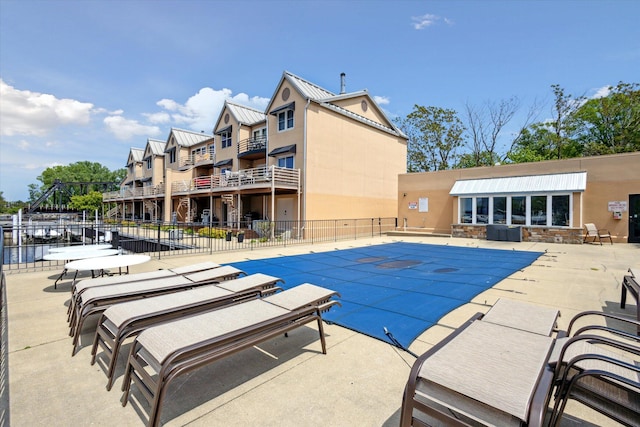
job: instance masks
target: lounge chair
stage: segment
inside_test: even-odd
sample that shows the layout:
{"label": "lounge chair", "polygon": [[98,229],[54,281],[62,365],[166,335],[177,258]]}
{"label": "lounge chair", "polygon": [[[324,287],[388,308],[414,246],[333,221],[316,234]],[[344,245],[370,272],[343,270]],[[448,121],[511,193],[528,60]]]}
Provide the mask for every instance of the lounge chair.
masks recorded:
{"label": "lounge chair", "polygon": [[133,274],[113,276],[102,277],[82,280],[77,282],[73,282],[71,288],[71,300],[68,309],[68,321],[70,320],[71,314],[74,309],[77,298],[86,289],[93,287],[100,286],[113,285],[160,278],[184,274],[188,274],[206,270],[220,267],[220,264],[212,262],[204,262],[170,269],[162,269]]}
{"label": "lounge chair", "polygon": [[[629,394],[630,398],[599,397],[590,389],[592,402],[581,396],[587,394],[582,377],[596,377],[601,374],[593,371],[592,365],[581,366],[579,362],[595,354],[599,357],[617,358],[597,348],[592,343],[598,340],[616,342],[626,340],[637,343],[637,337],[627,332],[604,325],[590,324],[578,327],[580,320],[592,315],[636,325],[636,321],[600,312],[583,312],[572,319],[566,332],[560,330],[556,339],[488,321],[479,313],[419,358],[412,368],[403,399],[401,426],[438,424],[451,425],[545,425],[549,405],[555,388],[560,399],[582,399],[590,406],[609,416],[611,408],[622,408],[624,414],[613,419],[618,419],[639,421],[636,408],[640,401],[637,394]],[[559,400],[551,416],[555,422],[561,418],[565,403]],[[615,378],[608,373],[596,381],[605,381],[616,387]],[[617,349],[640,348],[627,342],[618,345]],[[603,409],[596,404],[598,400],[606,402]],[[576,365],[582,376],[568,375],[576,372]],[[572,359],[581,354],[582,359]]]}
{"label": "lounge chair", "polygon": [[585,231],[585,235],[582,243],[586,243],[590,239],[590,243],[599,242],[602,246],[602,239],[609,239],[611,244],[613,244],[611,235],[608,230],[603,229],[599,229],[592,223],[584,223]]}
{"label": "lounge chair", "polygon": [[637,427],[640,423],[640,347],[598,335],[581,334],[570,338],[562,347],[559,358],[555,364],[554,381],[557,387],[555,403],[551,415],[549,426],[558,426],[566,405],[569,400],[575,400],[591,408],[617,422],[630,427]]}
{"label": "lounge chair", "polygon": [[543,426],[545,404],[552,385],[553,372],[545,365],[553,346],[554,338],[481,320],[479,313],[445,339],[417,359],[412,368],[405,390],[401,415],[401,426],[422,425],[461,425],[478,424],[483,425],[518,426],[525,424],[531,426]]}
{"label": "lounge chair", "polygon": [[[630,293],[634,297],[636,304],[636,316],[639,323],[640,321],[640,296],[639,298],[640,290],[640,270],[637,275],[634,269],[629,268],[630,275],[624,275],[621,290],[621,295],[620,308],[624,309],[626,305],[626,301],[627,293]],[[637,334],[640,335],[640,325],[637,329]]]}
{"label": "lounge chair", "polygon": [[551,336],[552,332],[557,331],[557,319],[561,313],[556,309],[551,308],[511,299],[500,298],[482,318],[482,321],[494,323],[547,336]]}
{"label": "lounge chair", "polygon": [[89,316],[102,312],[112,305],[118,303],[165,294],[236,278],[247,273],[230,266],[224,266],[217,268],[185,275],[177,275],[158,279],[106,286],[100,286],[87,289],[79,295],[75,308],[71,313],[70,328],[70,336],[73,336],[73,348],[72,355],[76,353],[83,324]]}
{"label": "lounge chair", "polygon": [[151,405],[148,426],[158,425],[167,386],[178,376],[191,372],[210,363],[311,322],[317,321],[322,350],[326,355],[326,347],[321,314],[339,302],[331,299],[337,292],[309,284],[304,284],[262,299],[257,299],[151,327],[143,331],[135,338],[129,355],[123,383],[123,406],[127,404],[133,382]]}
{"label": "lounge chair", "polygon": [[210,310],[252,298],[268,296],[282,289],[275,285],[283,280],[279,278],[259,273],[240,278],[225,281],[215,285],[204,286],[175,293],[116,304],[111,306],[103,312],[98,324],[91,353],[92,357],[91,364],[95,363],[98,346],[103,349],[106,360],[108,381],[107,390],[111,389],[114,377],[114,373],[120,347],[125,339],[136,335],[145,328],[187,315]]}

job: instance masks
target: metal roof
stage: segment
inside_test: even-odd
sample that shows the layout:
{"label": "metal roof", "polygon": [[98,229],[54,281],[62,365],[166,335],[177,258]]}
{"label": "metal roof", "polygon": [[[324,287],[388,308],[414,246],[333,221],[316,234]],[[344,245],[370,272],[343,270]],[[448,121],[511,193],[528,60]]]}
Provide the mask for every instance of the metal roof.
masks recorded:
{"label": "metal roof", "polygon": [[150,151],[153,155],[162,156],[164,156],[164,151],[166,147],[166,142],[164,141],[148,138],[147,144],[148,144]]}
{"label": "metal roof", "polygon": [[133,163],[140,162],[142,162],[144,153],[144,149],[136,148],[132,147],[131,149],[130,147],[130,153],[129,157],[130,161],[127,163],[127,167]]}
{"label": "metal roof", "polygon": [[314,100],[320,100],[325,98],[334,97],[335,94],[325,89],[306,80],[287,71],[284,71],[284,76],[291,84],[295,86],[302,95],[306,98]]}
{"label": "metal roof", "polygon": [[572,192],[580,192],[585,191],[587,172],[578,172],[574,173],[569,173],[507,177],[466,180],[457,180],[450,191],[450,195],[459,196],[463,196],[497,194],[511,194],[516,193],[520,194],[531,193]]}
{"label": "metal roof", "polygon": [[266,121],[266,115],[261,111],[252,108],[226,101],[226,104],[229,110],[234,116],[238,123],[249,125],[253,125],[261,122]]}
{"label": "metal roof", "polygon": [[172,128],[171,133],[175,136],[176,142],[179,146],[188,147],[198,144],[212,138],[212,135],[209,135],[202,132],[197,132],[174,128]]}

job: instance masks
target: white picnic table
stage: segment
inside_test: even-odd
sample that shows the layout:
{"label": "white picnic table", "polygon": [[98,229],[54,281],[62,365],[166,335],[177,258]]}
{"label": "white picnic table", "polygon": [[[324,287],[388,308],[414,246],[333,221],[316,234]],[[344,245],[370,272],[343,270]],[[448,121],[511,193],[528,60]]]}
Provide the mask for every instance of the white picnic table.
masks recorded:
{"label": "white picnic table", "polygon": [[119,274],[123,274],[121,269],[126,266],[126,274],[129,274],[129,266],[140,264],[147,262],[152,258],[147,255],[119,255],[117,256],[99,257],[87,258],[69,262],[64,267],[69,270],[73,269],[77,271],[73,279],[75,283],[78,271],[92,271],[92,277],[94,276],[93,272],[97,270],[101,271],[100,275],[104,275],[104,271],[110,269],[115,268],[119,268]]}
{"label": "white picnic table", "polygon": [[111,249],[114,247],[110,244],[92,244],[90,245],[79,245],[67,246],[53,247],[48,249],[48,253],[64,253],[78,251],[83,251],[102,250]]}
{"label": "white picnic table", "polygon": [[[46,261],[68,261],[79,260],[112,256],[118,254],[120,250],[114,249],[94,249],[85,251],[77,250],[51,253],[44,255],[43,259]],[[57,284],[66,274],[68,270],[65,264],[65,267],[54,283],[54,289],[57,289]]]}

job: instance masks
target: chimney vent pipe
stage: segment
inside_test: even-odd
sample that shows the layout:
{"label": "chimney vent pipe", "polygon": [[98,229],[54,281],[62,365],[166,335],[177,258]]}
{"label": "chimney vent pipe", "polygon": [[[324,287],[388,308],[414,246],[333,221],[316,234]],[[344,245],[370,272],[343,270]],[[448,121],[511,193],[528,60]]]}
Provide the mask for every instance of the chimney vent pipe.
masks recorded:
{"label": "chimney vent pipe", "polygon": [[341,83],[340,94],[345,94],[346,92],[346,86],[345,79],[346,75],[344,72],[340,74]]}

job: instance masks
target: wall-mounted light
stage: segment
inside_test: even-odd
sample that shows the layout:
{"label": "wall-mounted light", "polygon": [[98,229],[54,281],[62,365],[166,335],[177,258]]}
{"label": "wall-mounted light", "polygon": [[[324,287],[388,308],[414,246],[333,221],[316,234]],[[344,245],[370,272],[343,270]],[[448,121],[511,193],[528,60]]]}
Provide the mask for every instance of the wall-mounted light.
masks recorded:
{"label": "wall-mounted light", "polygon": [[406,197],[407,195],[407,193],[403,193],[403,197]]}

